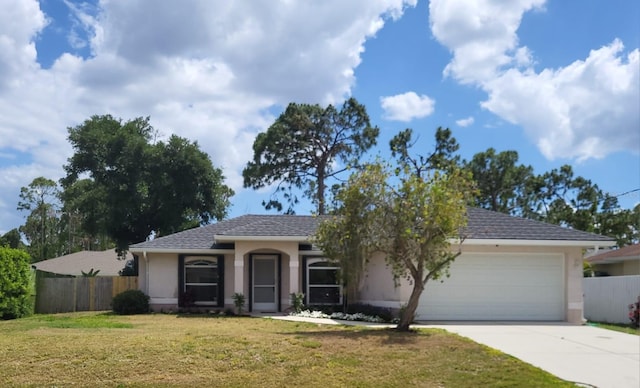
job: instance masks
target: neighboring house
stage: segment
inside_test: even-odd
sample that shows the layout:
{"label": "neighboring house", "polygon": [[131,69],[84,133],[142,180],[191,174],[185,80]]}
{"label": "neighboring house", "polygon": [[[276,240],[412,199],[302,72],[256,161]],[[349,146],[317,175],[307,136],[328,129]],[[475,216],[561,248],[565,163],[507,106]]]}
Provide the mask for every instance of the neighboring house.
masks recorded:
{"label": "neighboring house", "polygon": [[82,276],[83,272],[88,273],[93,269],[94,272],[99,270],[98,276],[118,276],[120,271],[125,267],[126,260],[118,260],[117,254],[113,248],[105,251],[81,251],[51,259],[37,262],[32,265],[35,269],[42,271],[63,275]]}
{"label": "neighboring house", "polygon": [[[342,291],[337,281],[337,270],[309,241],[322,217],[286,215],[247,215],[158,238],[131,246],[130,251],[139,257],[139,287],[148,295],[154,310],[174,310],[187,303],[210,309],[233,308],[233,294],[237,292],[246,295],[249,310],[255,312],[282,312],[290,306],[290,293],[303,292],[307,304],[341,304]],[[583,309],[582,288],[582,253],[585,248],[609,247],[616,243],[610,238],[476,208],[469,208],[466,238],[462,246],[462,254],[451,266],[451,277],[441,282],[431,281],[423,294],[417,313],[417,320],[486,320],[582,322]],[[406,282],[396,288],[382,255],[375,255],[370,261],[358,293],[358,302],[397,309],[407,302],[412,286]]]}
{"label": "neighboring house", "polygon": [[595,276],[613,276],[636,275],[640,275],[640,244],[635,244],[613,250],[599,251],[585,258],[592,266]]}

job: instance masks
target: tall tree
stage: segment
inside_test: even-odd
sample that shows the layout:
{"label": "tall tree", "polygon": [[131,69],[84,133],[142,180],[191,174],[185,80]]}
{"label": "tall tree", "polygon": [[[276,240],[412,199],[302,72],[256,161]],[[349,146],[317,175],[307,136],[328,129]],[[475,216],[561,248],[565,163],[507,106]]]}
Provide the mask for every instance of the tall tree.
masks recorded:
{"label": "tall tree", "polygon": [[605,194],[604,198],[601,202],[599,210],[595,215],[594,232],[615,238],[617,242],[617,246],[621,247],[639,242],[640,238],[640,204],[635,206],[634,209],[622,209],[619,204],[617,198],[611,195]]}
{"label": "tall tree", "polygon": [[318,214],[325,214],[326,210],[328,180],[337,176],[354,165],[362,155],[376,143],[379,129],[371,126],[365,107],[352,98],[344,103],[340,110],[331,105],[325,108],[315,105],[290,103],[286,109],[267,130],[256,137],[253,145],[254,155],[243,171],[244,187],[257,189],[276,184],[277,188],[271,200],[263,203],[266,209],[283,210],[283,203],[276,197],[279,192],[288,204],[287,213],[293,213],[298,200],[295,190],[303,190],[305,195],[315,204]]}
{"label": "tall tree", "polygon": [[477,206],[491,210],[514,215],[519,215],[523,212],[519,210],[528,179],[532,176],[533,170],[531,166],[517,165],[519,154],[515,151],[505,151],[498,153],[492,147],[483,152],[476,153],[470,162],[464,162],[464,168],[471,172],[476,183],[478,191],[476,202]]}
{"label": "tall tree", "polygon": [[[67,174],[62,182],[65,189],[64,198],[68,210],[79,210],[83,215],[83,228],[92,233],[104,232],[114,240],[119,251],[127,250],[129,244],[145,240],[152,233],[162,235],[225,217],[233,191],[223,183],[224,178],[221,171],[213,166],[208,155],[200,150],[198,144],[173,135],[167,143],[161,142],[152,144],[154,130],[147,118],[139,118],[124,122],[109,115],[92,117],[77,127],[69,128],[69,140],[75,151],[65,167]],[[89,175],[87,180],[80,179],[85,175]]]}
{"label": "tall tree", "polygon": [[0,236],[0,246],[16,249],[23,249],[23,244],[21,240],[21,236],[19,230],[15,228]]}
{"label": "tall tree", "polygon": [[410,141],[404,141],[406,133],[402,132],[399,137],[392,140],[391,145],[401,145],[394,152],[400,156],[394,175],[387,167],[377,164],[368,166],[352,175],[347,183],[337,194],[341,206],[336,209],[336,216],[321,223],[314,240],[330,259],[348,265],[351,271],[358,271],[363,267],[372,252],[383,252],[397,284],[403,278],[410,279],[414,287],[397,327],[400,331],[408,331],[420,299],[428,280],[436,280],[447,274],[449,265],[461,252],[452,250],[450,240],[456,238],[463,242],[462,230],[466,224],[466,207],[470,201],[473,193],[471,178],[467,173],[455,168],[449,168],[445,171],[429,169],[428,157],[411,157],[402,144],[409,145]]}
{"label": "tall tree", "polygon": [[433,150],[430,154],[413,156],[409,155],[409,150],[415,143],[412,129],[408,128],[400,132],[391,139],[389,144],[392,156],[396,158],[400,165],[409,167],[416,175],[420,176],[424,173],[430,170],[439,170],[446,171],[458,168],[460,163],[459,156],[455,154],[459,150],[459,145],[457,141],[452,135],[452,131],[448,128],[437,127],[435,134],[435,141]]}
{"label": "tall tree", "polygon": [[106,233],[106,221],[102,216],[108,212],[107,202],[102,200],[106,195],[97,186],[94,180],[86,178],[76,180],[65,188],[62,195],[64,205],[63,209],[64,215],[63,219],[66,227],[65,234],[68,240],[69,252],[73,252],[77,250],[105,250],[114,247],[114,242]]}
{"label": "tall tree", "polygon": [[19,228],[24,235],[29,245],[27,250],[35,262],[54,257],[60,254],[59,237],[60,220],[58,215],[59,205],[59,196],[60,192],[57,183],[53,180],[42,177],[37,177],[27,186],[21,188],[17,209],[23,211],[29,212],[24,225]]}
{"label": "tall tree", "polygon": [[603,192],[598,185],[583,177],[575,176],[571,166],[565,165],[539,175],[534,174],[531,166],[518,165],[518,155],[516,151],[504,151],[497,154],[492,147],[486,151],[475,154],[470,162],[464,162],[464,167],[472,173],[478,189],[476,205],[492,210],[605,235],[616,238],[619,247],[638,241],[638,233],[640,218],[633,218],[633,210],[620,208],[616,197]]}

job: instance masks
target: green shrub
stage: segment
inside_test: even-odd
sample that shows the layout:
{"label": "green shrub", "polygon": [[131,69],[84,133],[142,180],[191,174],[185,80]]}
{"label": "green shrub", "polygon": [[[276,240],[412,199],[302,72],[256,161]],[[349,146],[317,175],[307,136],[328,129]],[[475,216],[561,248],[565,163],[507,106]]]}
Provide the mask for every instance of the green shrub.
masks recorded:
{"label": "green shrub", "polygon": [[112,304],[114,313],[122,315],[143,314],[149,312],[149,297],[140,290],[128,290],[116,295],[113,299]]}
{"label": "green shrub", "polygon": [[245,296],[241,293],[234,293],[232,296],[236,310],[238,315],[242,315],[243,308],[245,304]]}
{"label": "green shrub", "polygon": [[0,318],[5,320],[23,317],[31,314],[33,310],[33,302],[31,298],[30,281],[31,283],[30,268],[30,256],[24,251],[0,246]]}
{"label": "green shrub", "polygon": [[359,313],[370,316],[378,317],[387,322],[392,322],[394,318],[392,311],[388,308],[366,304],[357,303],[349,305],[346,312],[350,314],[354,314]]}
{"label": "green shrub", "polygon": [[292,293],[290,294],[291,306],[292,310],[297,313],[301,312],[304,308],[304,293]]}

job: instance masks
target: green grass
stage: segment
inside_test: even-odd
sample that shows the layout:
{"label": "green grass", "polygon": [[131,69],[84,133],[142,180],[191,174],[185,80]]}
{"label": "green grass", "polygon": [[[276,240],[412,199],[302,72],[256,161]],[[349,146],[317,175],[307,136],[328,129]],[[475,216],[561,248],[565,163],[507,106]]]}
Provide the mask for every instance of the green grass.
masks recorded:
{"label": "green grass", "polygon": [[275,387],[285,386],[334,387],[441,387],[484,386],[498,387],[533,386],[539,387],[574,386],[543,371],[507,355],[442,330],[422,330],[412,333],[400,333],[392,330],[336,326],[272,320],[260,318],[194,317],[187,318],[163,314],[132,316],[118,316],[96,313],[45,315],[0,323],[0,386],[7,386],[246,386]]}
{"label": "green grass", "polygon": [[610,330],[618,331],[623,333],[632,334],[640,336],[640,328],[634,328],[630,325],[610,323],[598,322],[590,322],[587,324],[594,326]]}

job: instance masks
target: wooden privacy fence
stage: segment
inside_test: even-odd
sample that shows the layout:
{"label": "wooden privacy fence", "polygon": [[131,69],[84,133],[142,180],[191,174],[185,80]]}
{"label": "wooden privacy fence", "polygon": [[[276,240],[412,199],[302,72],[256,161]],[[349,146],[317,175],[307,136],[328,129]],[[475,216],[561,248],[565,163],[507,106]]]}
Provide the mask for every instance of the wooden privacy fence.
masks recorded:
{"label": "wooden privacy fence", "polygon": [[584,315],[587,320],[598,322],[621,323],[630,323],[628,315],[628,305],[634,303],[640,294],[640,275],[633,275],[629,276],[589,277],[583,279],[584,304]]}
{"label": "wooden privacy fence", "polygon": [[138,277],[116,276],[118,277],[84,277],[56,278],[38,277],[36,284],[36,294],[35,313],[57,313],[81,311],[95,311],[108,310],[112,308],[111,303],[114,296],[126,290],[138,288]]}

